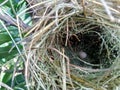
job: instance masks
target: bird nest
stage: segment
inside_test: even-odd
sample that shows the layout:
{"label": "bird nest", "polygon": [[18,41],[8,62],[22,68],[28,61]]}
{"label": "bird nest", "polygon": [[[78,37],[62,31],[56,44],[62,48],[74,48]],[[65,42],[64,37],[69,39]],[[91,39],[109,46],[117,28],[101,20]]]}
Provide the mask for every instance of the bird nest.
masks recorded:
{"label": "bird nest", "polygon": [[[120,56],[119,57],[120,47],[120,30],[119,22],[108,17],[109,16],[104,8],[107,8],[101,2],[95,1],[86,0],[86,1],[82,0],[78,1],[74,0],[51,1],[45,0],[31,6],[35,10],[33,19],[34,25],[28,30],[26,35],[28,38],[32,37],[30,42],[25,46],[25,50],[28,50],[26,55],[27,61],[27,67],[26,71],[29,71],[30,75],[28,75],[27,80],[29,80],[28,85],[30,84],[32,89],[59,90],[67,88],[67,90],[80,89],[89,90],[87,89],[102,90],[112,88],[111,83],[115,81],[120,84],[119,80],[117,81],[115,80],[119,79],[119,74],[116,75],[117,71],[119,72],[119,64],[118,64]],[[107,7],[109,11],[114,12],[114,16],[120,16],[120,12],[115,9],[111,6],[112,7]],[[114,79],[110,80],[113,76],[117,76]]]}

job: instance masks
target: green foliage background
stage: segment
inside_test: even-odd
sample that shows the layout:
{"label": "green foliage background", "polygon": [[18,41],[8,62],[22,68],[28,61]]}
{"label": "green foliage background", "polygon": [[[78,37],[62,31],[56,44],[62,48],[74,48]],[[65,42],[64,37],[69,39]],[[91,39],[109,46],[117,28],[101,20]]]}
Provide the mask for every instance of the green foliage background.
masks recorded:
{"label": "green foliage background", "polygon": [[[17,59],[15,57],[17,54],[18,56],[18,50],[13,42],[12,37],[14,40],[16,44],[19,49],[21,53],[22,51],[23,46],[19,43],[17,43],[21,40],[20,37],[20,33],[18,29],[18,27],[11,25],[9,24],[11,23],[5,22],[1,20],[1,22],[3,22],[6,26],[9,31],[10,35],[8,33],[4,27],[3,27],[1,23],[0,22],[0,82],[4,83],[10,87],[11,87],[15,90],[24,90],[26,89],[25,84],[25,80],[24,76],[22,72],[20,72],[20,70],[23,71],[22,68],[23,70],[23,63],[22,59],[21,61],[17,61]],[[26,4],[25,0],[9,0],[5,3],[4,3],[5,1],[4,0],[0,0],[0,6],[1,4],[0,8],[1,8],[13,18],[16,19],[16,16],[22,11],[27,8],[27,2]],[[31,19],[30,14],[28,14],[25,12],[20,18],[24,23],[29,24],[31,23]],[[14,74],[15,67],[19,67],[20,69],[19,71],[18,69],[18,73]],[[1,86],[0,85],[0,90],[6,90],[6,88]],[[3,69],[3,68],[5,68],[4,72]],[[15,62],[15,58],[16,60]],[[15,71],[17,72],[17,70]]]}

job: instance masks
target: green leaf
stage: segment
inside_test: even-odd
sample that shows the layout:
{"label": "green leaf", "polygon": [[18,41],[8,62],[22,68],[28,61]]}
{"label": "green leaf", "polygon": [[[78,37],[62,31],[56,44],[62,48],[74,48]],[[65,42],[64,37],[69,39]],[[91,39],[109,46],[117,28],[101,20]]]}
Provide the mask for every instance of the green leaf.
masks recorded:
{"label": "green leaf", "polygon": [[[12,75],[11,73],[5,73],[5,74],[2,81],[3,83],[7,83],[7,82],[11,81]],[[10,85],[10,84],[9,83],[9,85]]]}
{"label": "green leaf", "polygon": [[0,44],[4,44],[3,43],[11,41],[11,39],[9,35],[7,34],[0,34]]}
{"label": "green leaf", "polygon": [[[15,46],[10,52],[11,47],[12,49],[12,44],[8,44],[10,45],[4,47],[0,47],[0,64],[5,63],[9,60],[15,57],[18,52]],[[22,46],[20,45],[18,45],[19,49],[22,50]],[[1,60],[4,58],[4,61]]]}
{"label": "green leaf", "polygon": [[[11,82],[13,74],[14,73],[9,73],[7,71],[3,77],[2,82],[7,84],[10,85],[12,84],[7,82]],[[9,69],[10,70],[14,71],[13,68],[14,70],[14,66],[12,64]]]}
{"label": "green leaf", "polygon": [[23,90],[21,89],[26,90],[25,83],[25,79],[23,74],[20,74],[16,76],[15,79],[15,84],[14,89],[17,90]]}

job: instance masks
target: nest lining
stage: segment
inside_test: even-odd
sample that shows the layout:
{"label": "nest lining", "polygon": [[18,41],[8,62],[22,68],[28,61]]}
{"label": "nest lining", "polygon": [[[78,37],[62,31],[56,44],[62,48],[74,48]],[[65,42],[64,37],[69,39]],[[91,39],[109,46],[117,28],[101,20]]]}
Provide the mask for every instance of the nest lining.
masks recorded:
{"label": "nest lining", "polygon": [[[80,21],[81,22],[76,21],[72,19],[76,25],[76,29],[75,27],[71,27],[73,23],[70,21],[68,21],[70,27],[68,27],[69,31],[70,32],[66,32],[66,27],[65,25],[61,30],[57,36],[56,34],[55,40],[56,38],[58,39],[53,41],[57,41],[53,44],[59,44],[60,47],[65,49],[65,53],[67,57],[68,56],[70,60],[70,63],[78,66],[94,68],[109,68],[113,61],[111,60],[116,58],[114,57],[108,57],[108,52],[106,47],[110,47],[110,45],[113,46],[110,41],[107,44],[104,35],[104,31],[105,31],[104,27],[86,22],[85,20],[84,23]],[[80,58],[79,52],[81,52],[81,51],[85,52],[87,55],[88,56],[84,59]],[[115,55],[116,50],[115,52],[111,54],[111,55]],[[65,31],[63,31],[64,29]],[[57,43],[58,42],[60,43]]]}

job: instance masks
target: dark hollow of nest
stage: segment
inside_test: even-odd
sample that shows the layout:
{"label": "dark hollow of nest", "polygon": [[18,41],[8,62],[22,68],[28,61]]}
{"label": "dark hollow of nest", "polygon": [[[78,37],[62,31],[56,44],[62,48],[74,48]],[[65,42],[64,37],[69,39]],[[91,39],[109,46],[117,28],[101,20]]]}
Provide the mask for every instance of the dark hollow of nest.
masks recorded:
{"label": "dark hollow of nest", "polygon": [[[65,54],[69,57],[70,61],[70,63],[74,65],[79,66],[90,68],[98,69],[99,68],[106,68],[110,67],[111,64],[110,64],[108,60],[109,60],[107,56],[107,51],[104,45],[103,46],[101,50],[101,45],[103,42],[101,36],[104,31],[102,27],[97,25],[91,25],[87,28],[93,28],[87,31],[81,32],[80,32],[68,35],[68,39],[67,37],[66,39],[67,35],[66,33],[63,34],[61,38],[62,38],[62,42],[61,43],[62,47],[66,48],[65,49]],[[84,58],[83,59],[80,55],[80,52],[84,52],[87,56]],[[67,44],[65,44],[66,42],[67,40]]]}
{"label": "dark hollow of nest", "polygon": [[[119,55],[115,53],[119,52],[117,51],[113,51],[109,56],[108,51],[108,49],[110,49],[115,45],[111,43],[113,42],[106,42],[110,40],[106,40],[105,35],[109,33],[106,33],[107,29],[106,31],[105,27],[95,21],[96,20],[89,21],[89,19],[85,19],[84,17],[80,17],[74,16],[69,19],[68,20],[68,24],[69,26],[66,26],[66,25],[66,23],[63,24],[60,31],[55,35],[54,45],[55,44],[56,44],[60,46],[60,47],[65,49],[65,55],[68,56],[69,60],[70,60],[70,64],[71,64],[82,67],[97,69],[101,69],[108,68],[111,66],[115,59],[115,57],[113,57],[114,54]],[[80,55],[80,52],[84,52],[86,55],[85,59],[84,57],[83,59]],[[50,52],[49,55],[54,57]],[[67,32],[66,28],[67,27],[68,31]],[[107,46],[108,48],[105,47]],[[109,37],[111,37],[110,35]],[[104,44],[105,43],[107,44]]]}

